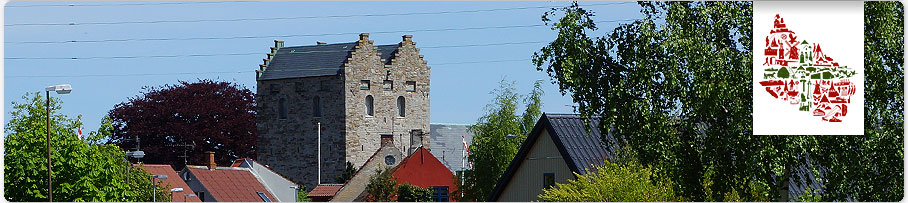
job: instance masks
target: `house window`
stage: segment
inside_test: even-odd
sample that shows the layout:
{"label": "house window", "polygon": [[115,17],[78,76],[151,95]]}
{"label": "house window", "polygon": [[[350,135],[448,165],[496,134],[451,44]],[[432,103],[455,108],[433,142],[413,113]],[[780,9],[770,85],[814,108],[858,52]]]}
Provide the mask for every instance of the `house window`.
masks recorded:
{"label": "house window", "polygon": [[414,81],[407,81],[406,84],[407,92],[415,92],[416,90],[416,82]]}
{"label": "house window", "polygon": [[199,198],[201,202],[205,202],[205,192],[196,192],[197,197]]}
{"label": "house window", "polygon": [[397,100],[398,114],[399,117],[405,117],[405,99],[403,96],[399,96]]}
{"label": "house window", "polygon": [[302,82],[295,82],[295,90],[297,93],[301,93],[305,91],[305,89]]}
{"label": "house window", "polygon": [[373,102],[373,98],[371,95],[367,95],[365,99],[365,105],[366,115],[370,116],[374,116]]}
{"label": "house window", "polygon": [[555,174],[553,173],[544,173],[543,176],[543,188],[547,189],[555,185]]}
{"label": "house window", "polygon": [[313,116],[316,117],[320,117],[322,116],[320,102],[320,98],[317,96],[316,95],[313,99]]}
{"label": "house window", "polygon": [[266,197],[268,196],[266,195],[262,192],[257,192],[257,194],[261,197],[264,202],[273,202],[269,199],[271,198]]}
{"label": "house window", "polygon": [[448,202],[449,200],[449,191],[448,193],[449,188],[446,186],[435,186],[431,187],[432,191],[433,191],[432,198],[435,202]]}
{"label": "house window", "polygon": [[277,84],[270,84],[269,89],[270,87],[270,92],[273,93],[278,93],[279,91],[279,85]]}
{"label": "house window", "polygon": [[361,80],[360,85],[360,90],[370,90],[370,80]]}
{"label": "house window", "polygon": [[386,91],[392,91],[393,89],[393,81],[389,80],[384,80],[383,85],[383,90]]}
{"label": "house window", "polygon": [[286,102],[284,98],[281,98],[279,101],[279,118],[282,119],[286,119],[287,117],[288,111],[286,106]]}

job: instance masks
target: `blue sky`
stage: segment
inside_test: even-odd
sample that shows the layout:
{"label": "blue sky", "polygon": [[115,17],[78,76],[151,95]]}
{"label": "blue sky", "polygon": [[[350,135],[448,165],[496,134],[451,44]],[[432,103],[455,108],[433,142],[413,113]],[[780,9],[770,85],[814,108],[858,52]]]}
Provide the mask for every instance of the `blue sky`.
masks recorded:
{"label": "blue sky", "polygon": [[[25,92],[39,92],[47,85],[67,83],[72,84],[74,91],[67,95],[51,94],[64,100],[62,113],[74,117],[82,113],[85,130],[96,130],[102,117],[115,105],[141,94],[143,87],[156,87],[184,80],[210,79],[233,82],[255,91],[256,85],[254,73],[276,39],[285,41],[286,46],[314,45],[318,41],[333,43],[357,41],[359,32],[369,32],[375,44],[397,44],[403,35],[411,34],[431,68],[431,123],[475,123],[493,97],[489,92],[498,87],[501,79],[516,81],[519,94],[526,94],[531,90],[533,81],[544,80],[543,112],[570,113],[573,103],[569,95],[562,95],[546,73],[537,71],[530,60],[533,53],[555,38],[556,32],[543,25],[540,16],[549,9],[535,7],[562,7],[571,4],[563,1],[529,2],[215,2],[8,2],[4,8],[4,54],[3,69],[4,125],[10,119],[11,101],[20,101]],[[597,22],[640,18],[639,6],[630,2],[579,2],[586,8],[595,12]],[[595,36],[600,36],[618,25],[614,22],[601,22]],[[244,19],[215,21],[219,19]]]}

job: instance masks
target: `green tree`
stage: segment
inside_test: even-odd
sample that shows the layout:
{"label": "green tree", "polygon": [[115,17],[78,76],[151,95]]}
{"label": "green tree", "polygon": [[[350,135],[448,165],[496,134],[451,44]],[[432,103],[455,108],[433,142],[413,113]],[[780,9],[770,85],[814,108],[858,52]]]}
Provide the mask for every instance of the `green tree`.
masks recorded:
{"label": "green tree", "polygon": [[[106,134],[104,127],[110,123],[102,123],[102,128],[89,134],[87,143],[77,138],[75,130],[81,123],[64,115],[56,114],[61,108],[59,99],[51,98],[50,102],[51,128],[51,154],[53,169],[53,200],[58,201],[150,201],[151,193],[150,174],[140,169],[130,171],[131,182],[127,183],[127,163],[124,157],[124,152],[115,146],[109,145],[89,144]],[[28,93],[23,97],[24,103],[12,102],[13,109],[10,120],[5,129],[7,134],[4,140],[4,186],[5,196],[11,201],[48,201],[47,150],[46,99],[39,93]],[[168,200],[163,195],[161,200]]]}
{"label": "green tree", "polygon": [[384,168],[376,169],[376,173],[371,176],[368,184],[366,187],[366,192],[367,194],[366,201],[377,202],[391,202],[396,195],[397,189],[397,181],[393,179],[391,172],[390,173],[391,167],[386,167]]}
{"label": "green tree", "polygon": [[[544,93],[541,88],[541,81],[536,81],[533,90],[523,98],[526,108],[523,114],[518,115],[517,110],[520,97],[516,92],[515,84],[506,82],[502,80],[499,88],[491,92],[496,96],[493,102],[486,107],[486,114],[480,118],[477,123],[468,128],[474,134],[468,159],[473,163],[474,168],[464,173],[464,180],[457,193],[462,193],[464,201],[483,201],[491,193],[500,177],[516,154],[521,143],[525,140],[527,135],[541,114],[541,97]],[[516,138],[508,139],[507,135],[512,135]]]}
{"label": "green tree", "polygon": [[902,70],[903,41],[902,4],[895,2],[865,2],[865,63],[867,78],[865,136],[752,136],[752,69],[752,9],[751,2],[639,2],[644,17],[632,23],[620,25],[606,36],[592,38],[586,33],[596,30],[592,12],[575,5],[547,12],[541,19],[559,33],[558,37],[534,55],[533,60],[538,70],[544,70],[558,83],[562,93],[570,92],[583,116],[602,116],[600,130],[618,134],[620,147],[634,152],[640,163],[667,177],[676,184],[675,190],[680,196],[696,201],[741,200],[745,201],[786,200],[788,192],[781,191],[795,168],[806,164],[815,174],[822,165],[827,178],[823,182],[826,193],[821,197],[827,200],[842,200],[849,196],[862,201],[890,201],[899,199],[902,194],[903,149]]}
{"label": "green tree", "polygon": [[342,174],[341,174],[335,178],[336,183],[345,183],[355,174],[356,170],[352,163],[348,161],[347,160],[345,169]]}
{"label": "green tree", "polygon": [[312,199],[308,198],[309,191],[307,191],[305,185],[300,185],[301,188],[298,190],[297,195],[297,201],[300,202],[310,202],[311,200]]}
{"label": "green tree", "polygon": [[429,189],[416,186],[408,184],[403,184],[398,187],[398,201],[403,202],[429,202],[433,201],[432,198],[432,191]]}
{"label": "green tree", "polygon": [[654,174],[651,169],[645,168],[638,164],[633,162],[620,164],[618,163],[607,162],[600,166],[595,166],[595,171],[589,171],[584,175],[575,173],[576,179],[569,180],[567,184],[556,183],[555,187],[543,189],[543,193],[538,196],[541,200],[552,202],[664,202],[679,201],[680,199],[675,196],[672,185],[669,181],[652,179]]}

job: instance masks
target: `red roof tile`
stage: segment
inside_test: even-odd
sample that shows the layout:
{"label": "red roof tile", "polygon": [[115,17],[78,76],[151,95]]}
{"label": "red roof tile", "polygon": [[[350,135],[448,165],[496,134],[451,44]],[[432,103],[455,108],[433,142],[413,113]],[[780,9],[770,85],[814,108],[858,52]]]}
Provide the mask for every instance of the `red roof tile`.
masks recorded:
{"label": "red roof tile", "polygon": [[344,186],[342,185],[317,185],[313,190],[309,192],[308,196],[311,197],[332,197]]}
{"label": "red roof tile", "polygon": [[134,164],[134,166],[139,166],[146,170],[149,174],[156,175],[162,174],[168,176],[168,178],[163,180],[157,179],[159,185],[165,186],[165,188],[168,183],[170,186],[167,191],[169,194],[169,189],[176,188],[183,188],[183,192],[175,192],[171,195],[174,202],[184,202],[184,198],[186,202],[200,202],[200,199],[197,197],[184,197],[184,193],[185,194],[194,194],[194,192],[182,179],[179,175],[178,172],[174,171],[170,165],[152,164],[144,164],[142,165]]}
{"label": "red roof tile", "polygon": [[272,201],[276,201],[272,194],[260,183],[250,171],[239,168],[224,168],[220,167],[215,170],[210,170],[206,168],[196,168],[190,167],[189,169],[197,179],[217,201],[224,202],[263,202],[262,198],[256,192],[262,192]]}

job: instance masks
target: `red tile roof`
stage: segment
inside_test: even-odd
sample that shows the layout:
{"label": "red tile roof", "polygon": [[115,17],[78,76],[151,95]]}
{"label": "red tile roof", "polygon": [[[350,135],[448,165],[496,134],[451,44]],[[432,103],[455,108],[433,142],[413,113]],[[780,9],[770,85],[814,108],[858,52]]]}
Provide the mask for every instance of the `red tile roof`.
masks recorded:
{"label": "red tile roof", "polygon": [[225,202],[263,202],[262,198],[256,192],[262,192],[272,201],[276,201],[272,194],[268,191],[248,169],[242,168],[236,168],[218,167],[217,170],[210,170],[206,168],[188,166],[190,171],[196,178],[208,191],[210,195],[214,197],[216,201]]}
{"label": "red tile roof", "polygon": [[332,197],[344,186],[342,185],[317,185],[313,190],[309,192],[308,196],[311,197]]}
{"label": "red tile roof", "polygon": [[174,202],[184,202],[184,198],[186,202],[200,202],[200,199],[197,197],[184,197],[184,193],[185,194],[194,194],[194,192],[182,179],[179,175],[178,172],[174,171],[170,165],[152,164],[144,164],[142,165],[134,164],[134,166],[138,166],[143,168],[149,173],[153,175],[157,175],[161,174],[169,176],[168,178],[163,180],[157,179],[159,185],[165,186],[165,188],[168,183],[170,186],[166,192],[169,193],[169,189],[176,188],[183,188],[183,192],[175,192],[171,195]]}

